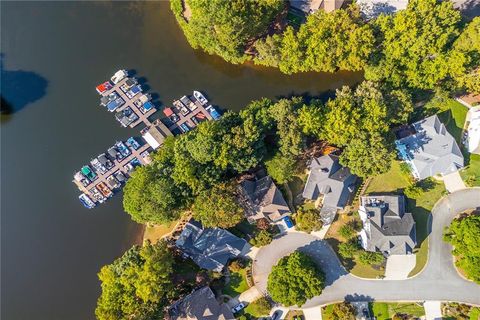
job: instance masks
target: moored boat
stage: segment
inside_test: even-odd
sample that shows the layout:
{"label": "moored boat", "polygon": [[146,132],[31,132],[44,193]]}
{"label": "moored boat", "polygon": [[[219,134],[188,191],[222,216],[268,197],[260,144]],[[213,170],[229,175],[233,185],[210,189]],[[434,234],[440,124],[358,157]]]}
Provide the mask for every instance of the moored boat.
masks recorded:
{"label": "moored boat", "polygon": [[89,165],[86,165],[81,168],[81,173],[87,177],[90,181],[95,181],[93,180],[97,179],[97,175],[94,172]]}
{"label": "moored boat", "polygon": [[94,208],[96,205],[94,201],[84,193],[82,193],[79,197],[80,202],[87,208],[90,209]]}
{"label": "moored boat", "polygon": [[101,182],[97,184],[97,188],[104,196],[108,198],[112,196],[113,194],[113,193],[104,182]]}
{"label": "moored boat", "polygon": [[197,99],[203,106],[204,104],[204,106],[208,104],[208,101],[202,93],[198,91],[193,91],[193,94],[196,100]]}
{"label": "moored boat", "polygon": [[98,93],[103,95],[104,93],[114,87],[112,85],[109,81],[107,81],[101,84],[96,87],[96,90]]}
{"label": "moored boat", "polygon": [[115,146],[120,153],[121,153],[123,157],[128,157],[131,153],[131,152],[128,148],[123,142],[120,141],[116,143]]}
{"label": "moored boat", "polygon": [[211,105],[209,105],[206,109],[210,114],[214,120],[218,120],[221,116],[215,108]]}
{"label": "moored boat", "polygon": [[91,188],[89,191],[92,196],[94,200],[100,203],[102,203],[106,201],[106,199],[99,191],[96,187]]}
{"label": "moored boat", "polygon": [[116,84],[128,76],[128,74],[126,70],[120,69],[122,70],[118,70],[111,78],[111,82],[114,84]]}

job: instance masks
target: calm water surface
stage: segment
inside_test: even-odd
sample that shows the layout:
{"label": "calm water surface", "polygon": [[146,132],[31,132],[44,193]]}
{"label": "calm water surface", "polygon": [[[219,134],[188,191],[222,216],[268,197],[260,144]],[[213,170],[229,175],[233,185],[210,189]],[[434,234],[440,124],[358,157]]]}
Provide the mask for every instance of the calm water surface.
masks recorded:
{"label": "calm water surface", "polygon": [[1,122],[1,318],[6,320],[29,319],[93,319],[95,305],[100,289],[96,274],[102,265],[109,263],[135,242],[141,227],[132,222],[122,209],[120,196],[92,211],[85,210],[77,200],[78,192],[71,182],[73,171],[119,139],[138,134],[138,129],[121,129],[112,116],[100,108],[94,87],[120,68],[132,69],[158,97],[158,102],[168,104],[174,99],[196,88],[206,92],[214,103],[226,109],[238,110],[249,101],[264,96],[272,98],[294,94],[321,94],[345,84],[353,84],[361,79],[361,74],[308,74],[285,76],[272,69],[230,65],[216,58],[192,50],[187,44],[165,2],[7,2],[1,1],[2,94],[10,102],[14,113]]}

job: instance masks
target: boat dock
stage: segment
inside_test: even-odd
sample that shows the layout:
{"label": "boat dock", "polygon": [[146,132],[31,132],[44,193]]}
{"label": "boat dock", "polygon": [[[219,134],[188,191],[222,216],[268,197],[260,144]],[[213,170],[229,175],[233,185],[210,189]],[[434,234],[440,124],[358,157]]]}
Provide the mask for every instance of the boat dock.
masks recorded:
{"label": "boat dock", "polygon": [[111,112],[115,112],[115,117],[122,126],[134,128],[142,122],[145,126],[140,132],[144,141],[143,145],[137,142],[135,138],[131,137],[125,143],[119,142],[97,157],[75,174],[73,181],[82,193],[78,198],[86,208],[93,208],[98,203],[102,203],[112,196],[116,190],[120,189],[130,176],[136,166],[150,164],[150,152],[159,148],[167,137],[173,136],[174,132],[181,133],[187,132],[196,127],[200,122],[219,119],[220,115],[213,106],[208,105],[208,100],[198,91],[193,91],[193,96],[184,96],[173,102],[173,108],[166,107],[163,111],[166,117],[165,121],[158,119],[150,121],[149,117],[153,115],[157,110],[150,101],[152,97],[147,93],[143,93],[142,89],[135,78],[128,77],[126,70],[119,70],[112,76],[111,80],[103,83],[96,87],[97,92],[101,95],[100,104]]}

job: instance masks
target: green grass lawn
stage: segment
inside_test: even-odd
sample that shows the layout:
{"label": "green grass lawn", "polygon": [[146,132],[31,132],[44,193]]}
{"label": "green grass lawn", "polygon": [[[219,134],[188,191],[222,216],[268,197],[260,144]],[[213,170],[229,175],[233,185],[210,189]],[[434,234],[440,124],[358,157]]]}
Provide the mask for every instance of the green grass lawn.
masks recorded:
{"label": "green grass lawn", "polygon": [[469,186],[473,187],[476,186],[480,186],[480,155],[475,154],[471,154],[469,159],[469,163],[465,169],[460,172],[462,178],[468,187]]}
{"label": "green grass lawn", "polygon": [[242,269],[237,272],[230,272],[230,283],[226,284],[222,291],[224,292],[222,293],[233,297],[235,297],[248,289],[249,287],[247,283],[246,277],[247,277],[246,273],[246,269]]}
{"label": "green grass lawn", "polygon": [[408,314],[413,316],[420,317],[425,315],[425,312],[423,306],[418,305],[414,303],[385,303],[375,302],[370,304],[370,309],[374,316],[379,320],[388,320],[392,318],[392,316],[398,313]]}
{"label": "green grass lawn", "polygon": [[396,161],[392,162],[392,165],[389,171],[383,174],[373,177],[368,186],[366,192],[367,194],[371,193],[375,193],[390,192],[399,193],[403,189],[407,187],[409,183],[409,177],[400,170],[400,161]]}
{"label": "green grass lawn", "polygon": [[474,307],[476,308],[472,308],[472,310],[470,312],[470,320],[476,320],[480,319],[480,307]]}
{"label": "green grass lawn", "polygon": [[332,315],[333,309],[334,304],[331,304],[321,308],[322,315],[322,319],[325,320],[334,320]]}

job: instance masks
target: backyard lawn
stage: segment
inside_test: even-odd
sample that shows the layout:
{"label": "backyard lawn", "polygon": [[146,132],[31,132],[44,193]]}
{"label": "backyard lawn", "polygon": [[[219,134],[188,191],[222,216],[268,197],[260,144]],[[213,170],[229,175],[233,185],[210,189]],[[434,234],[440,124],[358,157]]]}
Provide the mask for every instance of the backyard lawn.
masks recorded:
{"label": "backyard lawn", "polygon": [[375,303],[370,303],[370,307],[371,313],[375,316],[377,320],[389,320],[397,313],[408,314],[416,317],[420,317],[425,315],[424,307],[413,303],[385,303],[373,302]]}
{"label": "backyard lawn", "polygon": [[247,277],[246,272],[247,272],[247,268],[243,268],[245,269],[240,269],[238,272],[234,272],[230,271],[230,283],[226,284],[222,291],[224,292],[222,293],[233,297],[235,297],[245,291],[249,289],[246,278]]}
{"label": "backyard lawn", "polygon": [[392,165],[389,171],[383,174],[373,177],[370,182],[367,188],[366,192],[367,194],[374,193],[382,193],[389,192],[400,193],[400,191],[408,186],[409,182],[409,177],[400,170],[400,161],[396,160],[392,162]]}
{"label": "backyard lawn", "polygon": [[178,220],[176,220],[168,224],[162,225],[146,226],[144,234],[144,240],[148,240],[152,243],[156,243],[159,240],[164,236],[172,231],[178,222]]}

